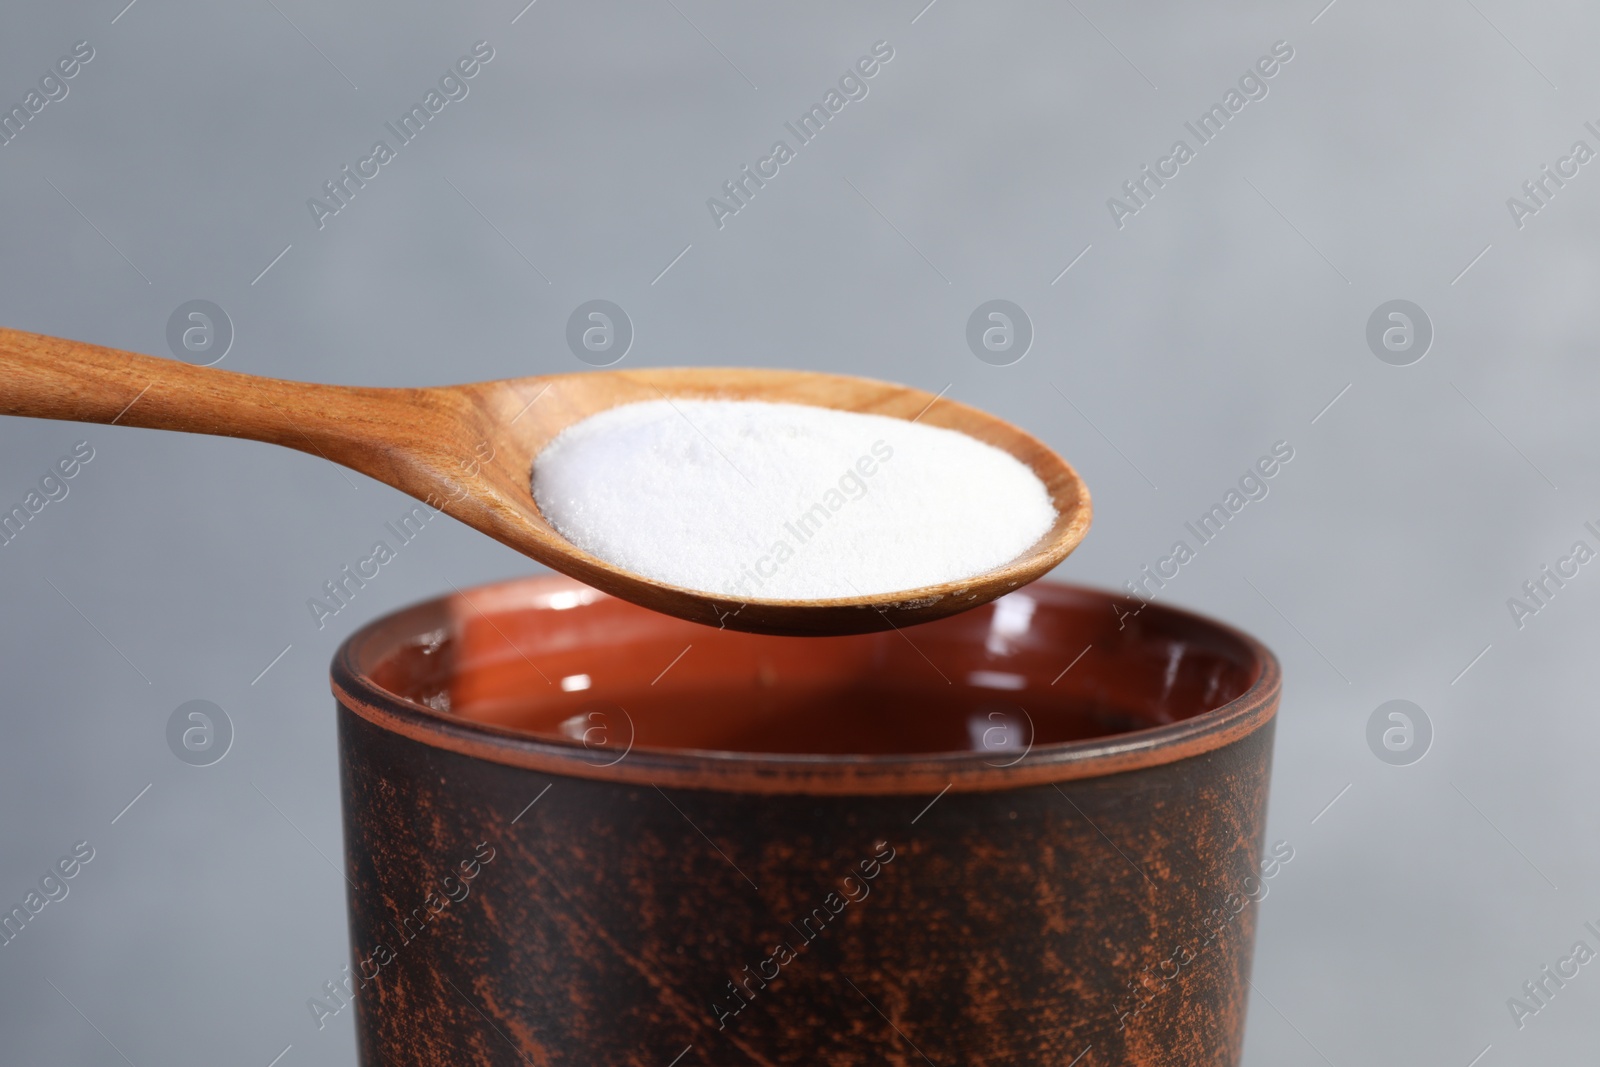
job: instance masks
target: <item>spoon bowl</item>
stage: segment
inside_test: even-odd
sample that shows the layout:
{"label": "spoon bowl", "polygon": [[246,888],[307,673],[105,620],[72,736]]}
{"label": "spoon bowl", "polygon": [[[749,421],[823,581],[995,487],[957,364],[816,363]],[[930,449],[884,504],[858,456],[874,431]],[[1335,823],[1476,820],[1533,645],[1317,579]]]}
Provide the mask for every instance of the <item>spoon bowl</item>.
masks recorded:
{"label": "spoon bowl", "polygon": [[[818,636],[873,632],[927,622],[981,605],[1042,576],[1066,557],[1085,535],[1092,515],[1089,494],[1078,473],[1039,440],[994,415],[911,387],[861,378],[812,372],[739,368],[687,368],[595,371],[426,388],[365,388],[294,382],[236,373],[0,328],[0,414],[114,424],[248,438],[286,446],[331,460],[387,483],[548,566],[612,595],[663,613],[713,626],[757,633]],[[783,402],[886,416],[954,430],[999,448],[1025,464],[1044,483],[1058,516],[1049,530],[1023,554],[1002,566],[964,580],[882,594],[819,600],[736,598],[666,584],[619,568],[567,542],[539,511],[531,492],[533,458],[568,426],[612,407],[640,401],[690,398]]]}

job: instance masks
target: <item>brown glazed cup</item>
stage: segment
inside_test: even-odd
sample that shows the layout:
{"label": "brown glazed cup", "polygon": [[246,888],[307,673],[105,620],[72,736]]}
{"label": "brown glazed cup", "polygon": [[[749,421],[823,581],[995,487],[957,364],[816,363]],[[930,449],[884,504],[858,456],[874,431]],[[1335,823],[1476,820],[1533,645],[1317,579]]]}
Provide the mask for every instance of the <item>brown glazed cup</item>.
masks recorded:
{"label": "brown glazed cup", "polygon": [[1195,615],[1077,587],[1038,582],[980,609],[902,631],[833,638],[781,638],[722,631],[655,614],[559,577],[538,577],[458,593],[381,618],[350,637],[332,664],[338,713],[358,1047],[364,1065],[1027,1065],[1234,1065],[1240,1057],[1257,902],[1278,860],[1261,858],[1279,665],[1253,638]]}

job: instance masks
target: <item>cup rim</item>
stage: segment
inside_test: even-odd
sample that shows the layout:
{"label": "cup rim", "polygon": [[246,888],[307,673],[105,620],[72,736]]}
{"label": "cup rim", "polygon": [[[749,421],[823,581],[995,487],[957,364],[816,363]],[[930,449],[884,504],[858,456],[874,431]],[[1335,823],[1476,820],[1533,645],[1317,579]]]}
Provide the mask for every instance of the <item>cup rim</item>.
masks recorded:
{"label": "cup rim", "polygon": [[[478,601],[525,603],[557,593],[577,591],[611,597],[563,575],[536,575],[476,586],[409,605],[364,624],[341,643],[331,664],[331,688],[340,706],[377,727],[442,750],[554,776],[633,784],[744,793],[838,795],[909,795],[1002,790],[1104,776],[1168,764],[1217,750],[1268,725],[1277,713],[1282,681],[1279,661],[1265,645],[1240,630],[1196,613],[1147,601],[1141,610],[1239,644],[1260,669],[1255,681],[1241,694],[1216,708],[1173,722],[1093,739],[1037,746],[1013,765],[996,765],[991,752],[841,755],[766,754],[694,749],[636,749],[614,763],[595,762],[595,752],[580,743],[467,720],[394,693],[374,682],[366,666],[401,643],[435,632],[454,615],[484,612]],[[1131,599],[1119,593],[1066,583],[1042,581],[1023,588],[1050,596],[1097,600],[1110,609]]]}

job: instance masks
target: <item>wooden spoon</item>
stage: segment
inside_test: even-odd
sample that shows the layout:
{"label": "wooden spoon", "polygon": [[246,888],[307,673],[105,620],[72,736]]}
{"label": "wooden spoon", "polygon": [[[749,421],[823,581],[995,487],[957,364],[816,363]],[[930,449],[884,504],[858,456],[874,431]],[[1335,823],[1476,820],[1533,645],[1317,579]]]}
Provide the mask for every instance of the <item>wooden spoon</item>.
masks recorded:
{"label": "wooden spoon", "polygon": [[[869,632],[926,622],[983,604],[1044,575],[1076,548],[1090,524],[1088,489],[1072,468],[1037,439],[995,416],[912,388],[865,379],[809,372],[749,369],[651,369],[585,372],[430,388],[364,388],[302,383],[241,374],[0,328],[0,414],[103,423],[248,438],[310,452],[385,482],[565,574],[627,601],[696,622],[758,633],[817,636]],[[715,398],[787,402],[895,417],[953,429],[999,447],[1025,463],[1046,485],[1059,516],[1050,530],[1024,554],[1006,565],[967,580],[886,594],[822,600],[736,599],[669,585],[621,569],[570,544],[546,521],[533,500],[529,481],[535,454],[567,426],[612,406],[662,398]]]}

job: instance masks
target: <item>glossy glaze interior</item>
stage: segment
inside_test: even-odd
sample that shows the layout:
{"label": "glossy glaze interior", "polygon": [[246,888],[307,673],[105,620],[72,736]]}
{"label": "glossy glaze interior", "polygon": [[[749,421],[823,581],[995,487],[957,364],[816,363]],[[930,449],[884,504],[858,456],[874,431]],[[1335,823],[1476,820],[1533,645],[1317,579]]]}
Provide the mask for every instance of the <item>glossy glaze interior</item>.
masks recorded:
{"label": "glossy glaze interior", "polygon": [[1041,582],[973,611],[901,631],[828,638],[777,637],[719,630],[664,616],[557,578],[532,590],[528,582],[477,590],[414,618],[395,617],[412,631],[368,648],[370,681],[391,694],[467,721],[588,748],[597,759],[634,750],[803,755],[896,755],[987,751],[997,763],[1042,746],[1107,737],[1188,719],[1239,697],[1262,675],[1256,649],[1231,632],[1184,613],[1149,609],[1120,626],[1104,594]]}

